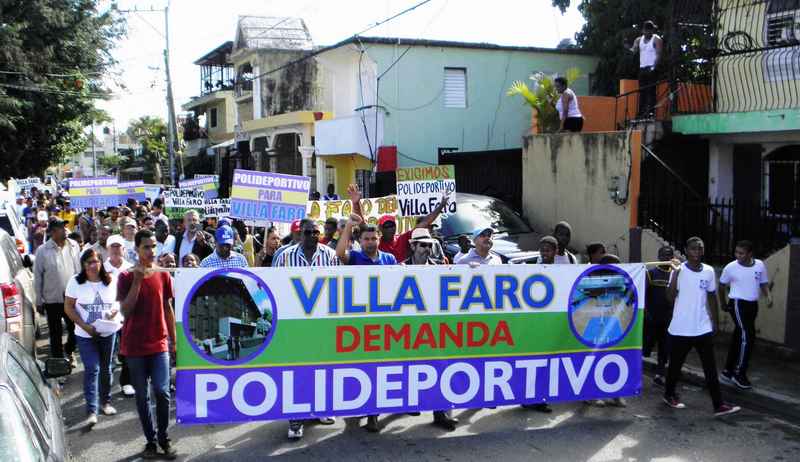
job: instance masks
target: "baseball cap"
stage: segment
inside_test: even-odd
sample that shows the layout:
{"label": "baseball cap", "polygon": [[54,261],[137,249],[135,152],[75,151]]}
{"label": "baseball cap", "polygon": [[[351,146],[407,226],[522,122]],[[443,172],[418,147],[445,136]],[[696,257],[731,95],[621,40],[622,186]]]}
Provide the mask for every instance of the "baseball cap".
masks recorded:
{"label": "baseball cap", "polygon": [[47,221],[48,219],[48,213],[45,211],[38,211],[36,217],[37,221]]}
{"label": "baseball cap", "polygon": [[378,224],[381,227],[383,227],[385,223],[390,222],[396,224],[396,219],[394,216],[390,215],[384,215],[379,219]]}
{"label": "baseball cap", "polygon": [[493,235],[494,231],[493,228],[489,227],[481,227],[476,229],[472,232],[472,237],[473,241],[475,239],[486,231],[491,231]]}
{"label": "baseball cap", "polygon": [[410,242],[428,242],[432,243],[434,240],[430,233],[428,229],[424,228],[417,228],[412,231]]}
{"label": "baseball cap", "polygon": [[121,225],[122,227],[129,226],[137,226],[137,225],[136,221],[132,218],[129,217],[125,217],[125,218],[121,220]]}
{"label": "baseball cap", "polygon": [[300,220],[295,220],[291,223],[290,232],[294,233],[296,232],[300,232]]}
{"label": "baseball cap", "polygon": [[47,227],[48,231],[50,231],[56,228],[64,228],[66,223],[66,222],[55,217],[51,217]]}
{"label": "baseball cap", "polygon": [[215,237],[217,244],[228,245],[233,245],[234,241],[234,234],[232,229],[228,226],[220,226],[215,233]]}
{"label": "baseball cap", "polygon": [[218,222],[220,226],[224,225],[227,226],[231,226],[232,223],[229,217],[223,217],[219,219]]}
{"label": "baseball cap", "polygon": [[125,240],[122,236],[118,234],[114,234],[114,235],[109,236],[106,243],[106,247],[110,247],[113,245],[117,245],[124,246],[125,244]]}

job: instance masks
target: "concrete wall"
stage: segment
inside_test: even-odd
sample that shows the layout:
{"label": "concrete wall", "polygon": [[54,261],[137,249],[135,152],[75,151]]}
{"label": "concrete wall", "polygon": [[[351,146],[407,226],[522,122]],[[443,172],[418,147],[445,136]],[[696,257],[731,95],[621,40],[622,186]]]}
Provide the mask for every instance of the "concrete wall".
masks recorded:
{"label": "concrete wall", "polygon": [[[530,132],[531,114],[519,97],[510,97],[505,94],[515,79],[531,84],[529,78],[534,72],[561,73],[572,67],[578,67],[584,76],[570,85],[578,95],[588,94],[588,74],[594,71],[598,61],[595,57],[565,53],[426,46],[414,46],[379,80],[380,104],[386,108],[384,144],[398,146],[400,167],[420,164],[408,157],[431,163],[438,163],[438,147],[450,147],[466,152],[518,148],[522,146],[522,138]],[[466,67],[467,108],[445,108],[443,95],[444,67]],[[366,58],[377,63],[377,74],[382,73],[406,51],[407,45],[366,44]],[[364,82],[364,91],[374,93],[374,83]],[[350,73],[357,77],[357,68]]]}
{"label": "concrete wall", "polygon": [[[537,231],[549,233],[557,222],[565,220],[571,224],[573,231],[570,247],[583,253],[587,244],[593,241],[605,242],[610,251],[616,251],[623,260],[628,259],[629,229],[636,226],[639,187],[640,145],[641,136],[640,132],[609,132],[605,133],[535,135],[525,137],[522,162],[523,168],[523,212]],[[609,190],[616,180],[620,188],[621,198],[616,204],[611,198]]]}

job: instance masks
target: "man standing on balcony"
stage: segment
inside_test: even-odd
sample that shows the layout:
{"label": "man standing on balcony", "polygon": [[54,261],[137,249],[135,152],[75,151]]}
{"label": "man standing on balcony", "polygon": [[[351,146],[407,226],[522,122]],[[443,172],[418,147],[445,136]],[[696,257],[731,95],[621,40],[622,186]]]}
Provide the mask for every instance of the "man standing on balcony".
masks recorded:
{"label": "man standing on balcony", "polygon": [[639,77],[638,75],[640,93],[639,100],[639,117],[646,118],[652,118],[655,112],[656,100],[656,85],[657,81],[656,68],[660,61],[663,48],[663,41],[661,37],[654,33],[656,29],[654,22],[648,20],[643,23],[643,35],[635,39],[633,46],[629,49],[634,53],[639,53]]}
{"label": "man standing on balcony", "polygon": [[762,261],[753,258],[753,244],[749,241],[741,241],[736,244],[735,253],[736,260],[726,265],[720,278],[720,284],[724,287],[721,291],[724,303],[726,296],[728,302],[723,304],[724,309],[730,313],[736,326],[732,337],[725,368],[722,372],[720,377],[724,382],[731,383],[742,389],[750,389],[752,386],[746,374],[755,338],[755,322],[758,311],[759,293],[763,294],[767,301],[767,306],[771,307],[773,302],[769,287],[769,280],[766,266]]}

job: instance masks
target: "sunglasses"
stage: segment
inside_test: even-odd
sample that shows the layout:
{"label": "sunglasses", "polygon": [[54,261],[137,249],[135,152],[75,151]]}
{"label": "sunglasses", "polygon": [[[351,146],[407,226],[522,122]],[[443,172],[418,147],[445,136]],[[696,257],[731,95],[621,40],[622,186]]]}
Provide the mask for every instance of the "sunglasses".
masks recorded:
{"label": "sunglasses", "polygon": [[319,235],[321,231],[317,230],[304,230],[304,235],[308,236],[315,235]]}
{"label": "sunglasses", "polygon": [[433,244],[424,242],[420,242],[415,244],[418,246],[424,248],[430,248],[434,245]]}

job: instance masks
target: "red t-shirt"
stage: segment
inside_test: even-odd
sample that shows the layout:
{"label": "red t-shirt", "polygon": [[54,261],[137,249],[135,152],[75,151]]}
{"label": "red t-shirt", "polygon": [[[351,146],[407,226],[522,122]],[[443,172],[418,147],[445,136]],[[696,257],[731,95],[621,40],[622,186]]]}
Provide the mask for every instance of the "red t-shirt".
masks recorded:
{"label": "red t-shirt", "polygon": [[[151,355],[168,351],[168,330],[164,312],[168,307],[168,300],[174,297],[172,280],[169,274],[165,272],[159,272],[143,280],[133,313],[125,319],[122,329],[121,354],[125,356],[135,357]],[[126,297],[132,284],[134,275],[130,270],[119,275],[117,297],[118,301],[122,302]]]}
{"label": "red t-shirt", "polygon": [[392,242],[387,242],[381,239],[379,243],[379,250],[384,252],[393,254],[399,263],[407,259],[410,238],[413,230],[411,230],[399,235],[395,235]]}

